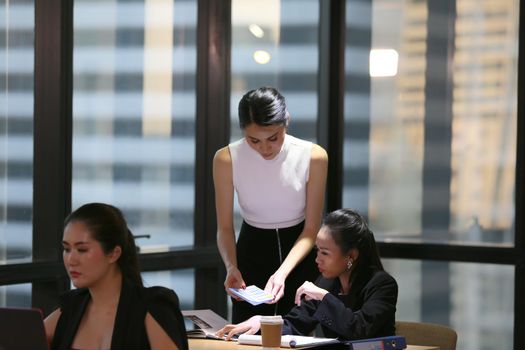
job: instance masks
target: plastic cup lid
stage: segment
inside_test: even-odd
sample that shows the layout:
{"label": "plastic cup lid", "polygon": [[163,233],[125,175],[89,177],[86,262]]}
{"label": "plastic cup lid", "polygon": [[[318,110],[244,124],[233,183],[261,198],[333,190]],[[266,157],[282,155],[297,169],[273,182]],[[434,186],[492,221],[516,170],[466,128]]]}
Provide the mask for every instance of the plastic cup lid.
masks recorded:
{"label": "plastic cup lid", "polygon": [[260,322],[263,323],[270,323],[274,324],[278,323],[282,323],[283,321],[282,317],[279,315],[275,315],[277,316],[261,316]]}

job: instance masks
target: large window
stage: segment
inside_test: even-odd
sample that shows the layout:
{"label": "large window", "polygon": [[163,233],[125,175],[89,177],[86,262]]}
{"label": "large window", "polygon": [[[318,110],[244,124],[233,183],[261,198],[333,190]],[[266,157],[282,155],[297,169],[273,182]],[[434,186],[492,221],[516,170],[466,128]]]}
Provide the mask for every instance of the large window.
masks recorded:
{"label": "large window", "polygon": [[[388,243],[417,243],[422,247],[429,243],[459,246],[513,247],[514,241],[517,105],[518,0],[488,1],[397,1],[375,0],[371,2],[348,0],[347,4],[344,165],[343,206],[356,208],[368,215],[371,226],[379,240]],[[388,260],[386,265],[396,277],[400,287],[397,319],[440,323],[452,326],[459,334],[459,349],[511,348],[513,343],[514,266],[418,261]],[[462,259],[451,254],[446,259]]]}
{"label": "large window", "polygon": [[369,214],[370,221],[377,235],[393,238],[422,239],[426,241],[450,241],[509,245],[514,243],[514,196],[516,135],[518,18],[518,0],[484,1],[457,0],[452,7],[447,7],[449,2],[375,0],[371,3],[348,0],[347,5],[346,89],[345,100],[345,179],[343,201],[345,206],[356,207]]}
{"label": "large window", "polygon": [[[32,261],[32,207],[33,128],[33,117],[34,39],[34,2],[15,0],[0,3],[0,10],[0,265]],[[30,305],[30,290],[25,286],[13,286],[0,288],[0,307],[7,304]]]}
{"label": "large window", "polygon": [[76,0],[74,10],[74,29],[73,162],[72,209],[84,203],[94,201],[110,203],[122,209],[135,235],[147,236],[136,241],[142,252],[165,251],[178,246],[189,246],[193,244],[195,131],[195,104],[196,26],[197,6],[195,1],[150,0],[140,1],[108,1]]}
{"label": "large window", "polygon": [[0,264],[12,261],[23,261],[31,259],[32,239],[31,233],[32,199],[33,129],[33,111],[34,43],[34,4],[29,1],[9,1],[0,5],[0,187]]}
{"label": "large window", "polygon": [[[74,26],[73,159],[72,203],[73,209],[87,202],[107,202],[122,209],[133,233],[141,253],[169,251],[176,247],[193,245],[195,130],[195,106],[196,39],[197,1],[150,0],[140,1],[108,1],[76,0],[74,10]],[[193,270],[171,272],[152,272],[143,274],[148,285],[159,284],[175,289],[184,306],[193,305]]]}

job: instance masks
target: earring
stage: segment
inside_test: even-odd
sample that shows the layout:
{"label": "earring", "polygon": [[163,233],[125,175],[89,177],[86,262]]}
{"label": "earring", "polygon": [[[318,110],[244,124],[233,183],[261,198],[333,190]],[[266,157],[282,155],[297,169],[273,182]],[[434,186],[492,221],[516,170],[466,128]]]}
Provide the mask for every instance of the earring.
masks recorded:
{"label": "earring", "polygon": [[350,258],[347,263],[347,270],[350,270],[353,265],[353,262],[351,258]]}

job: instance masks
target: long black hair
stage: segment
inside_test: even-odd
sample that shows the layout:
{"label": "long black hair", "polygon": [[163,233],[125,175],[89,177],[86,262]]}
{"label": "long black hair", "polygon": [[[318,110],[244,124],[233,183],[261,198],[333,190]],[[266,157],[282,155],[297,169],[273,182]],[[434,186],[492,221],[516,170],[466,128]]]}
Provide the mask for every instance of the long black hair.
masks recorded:
{"label": "long black hair", "polygon": [[379,254],[373,233],[369,228],[365,220],[362,215],[355,211],[350,209],[339,209],[328,214],[323,221],[323,226],[327,228],[338,247],[343,255],[347,254],[353,249],[359,250],[359,256],[354,263],[354,267],[352,275],[352,279],[364,269],[373,269],[384,270]]}
{"label": "long black hair", "polygon": [[114,206],[102,203],[89,203],[80,207],[70,214],[65,220],[64,227],[73,222],[82,222],[88,229],[91,234],[92,238],[100,243],[104,253],[109,254],[115,247],[120,246],[122,251],[117,263],[121,271],[122,275],[132,283],[138,286],[143,286],[138,261],[137,251],[133,236],[127,225],[126,221],[121,211]]}
{"label": "long black hair", "polygon": [[260,126],[278,125],[281,124],[286,126],[288,125],[289,117],[284,96],[281,95],[278,90],[272,87],[261,87],[257,89],[248,91],[241,99],[238,106],[239,124],[241,129],[243,129],[247,126],[254,123]]}

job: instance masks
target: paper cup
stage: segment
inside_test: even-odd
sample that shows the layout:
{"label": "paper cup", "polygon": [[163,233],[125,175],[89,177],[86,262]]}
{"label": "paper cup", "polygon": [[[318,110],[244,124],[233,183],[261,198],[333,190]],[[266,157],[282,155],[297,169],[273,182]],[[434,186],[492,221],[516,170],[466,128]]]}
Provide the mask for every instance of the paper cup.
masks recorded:
{"label": "paper cup", "polygon": [[262,344],[263,350],[275,350],[280,349],[283,320],[281,316],[261,316],[260,322],[261,326],[261,332]]}

